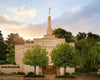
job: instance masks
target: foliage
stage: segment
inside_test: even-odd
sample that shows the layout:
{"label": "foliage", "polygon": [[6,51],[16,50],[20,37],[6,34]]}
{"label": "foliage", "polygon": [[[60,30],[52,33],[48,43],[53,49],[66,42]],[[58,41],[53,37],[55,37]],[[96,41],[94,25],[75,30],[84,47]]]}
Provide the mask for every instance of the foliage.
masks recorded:
{"label": "foliage", "polygon": [[56,76],[56,78],[75,78],[75,76],[73,75],[59,75],[61,76]]}
{"label": "foliage", "polygon": [[7,50],[7,46],[4,41],[0,41],[0,61],[3,60],[7,61],[6,60],[6,56]]}
{"label": "foliage", "polygon": [[[52,59],[52,61],[54,63],[54,65],[59,67],[64,67],[66,71],[66,66],[71,66],[72,67],[74,67],[77,64],[75,62],[77,61],[75,60],[75,56],[74,56],[74,48],[67,43],[62,43],[57,45],[56,48],[53,49],[51,54],[51,59]],[[65,72],[67,72],[65,71]]]}
{"label": "foliage", "polygon": [[32,42],[34,41],[29,39],[24,42],[26,43],[34,43]]}
{"label": "foliage", "polygon": [[75,43],[75,48],[79,51],[80,63],[81,64],[79,64],[81,68],[84,68],[94,70],[100,68],[100,64],[99,66],[100,60],[100,55],[99,57],[100,53],[100,47],[98,46],[100,46],[97,42],[96,40],[95,42],[95,39],[90,38],[88,39],[80,40]]}
{"label": "foliage", "polygon": [[15,63],[15,51],[12,47],[12,49],[10,49],[9,53],[6,54],[6,59],[7,63],[11,63],[11,64]]}
{"label": "foliage", "polygon": [[90,32],[86,35],[88,35],[87,39],[91,38],[97,40],[95,41],[100,41],[100,35],[96,34],[94,34],[91,32]]}
{"label": "foliage", "polygon": [[36,45],[32,47],[32,49],[26,51],[24,55],[23,62],[25,64],[29,65],[34,66],[34,72],[36,75],[36,66],[44,66],[48,65],[48,59],[46,49],[44,49],[40,46],[38,45]]}
{"label": "foliage", "polygon": [[6,61],[4,60],[0,60],[0,65],[6,64]]}
{"label": "foliage", "polygon": [[86,39],[86,36],[87,34],[83,32],[84,33],[80,32],[79,32],[76,37],[76,40]]}
{"label": "foliage", "polygon": [[87,73],[91,72],[91,69],[90,68],[86,69],[88,68],[75,68],[75,72],[83,73]]}
{"label": "foliage", "polygon": [[36,75],[32,72],[28,72],[28,75]]}
{"label": "foliage", "polygon": [[23,77],[43,77],[44,78],[46,76],[42,75],[26,75]]}
{"label": "foliage", "polygon": [[78,76],[82,76],[95,77],[100,77],[100,75],[95,74],[91,73],[84,73],[76,72],[71,75]]}
{"label": "foliage", "polygon": [[21,68],[18,66],[1,66],[1,68]]}
{"label": "foliage", "polygon": [[80,55],[80,56],[87,55],[87,54],[90,50],[96,43],[94,39],[86,39],[88,40],[83,39],[75,42],[75,48],[79,51]]}
{"label": "foliage", "polygon": [[54,33],[55,37],[60,38],[65,38],[66,42],[74,42],[74,35],[73,37],[72,33],[60,28],[53,30],[53,35]]}
{"label": "foliage", "polygon": [[96,34],[94,34],[91,32],[87,33],[87,34],[83,32],[84,33],[80,32],[76,35],[76,40],[89,39],[95,39],[95,41],[100,41],[100,35]]}
{"label": "foliage", "polygon": [[17,72],[17,75],[25,75],[25,73],[23,72]]}
{"label": "foliage", "polygon": [[24,42],[23,38],[18,35],[20,34],[15,33],[17,34],[11,33],[12,34],[8,35],[6,42],[7,46],[8,44],[9,49],[16,47],[14,46],[16,45],[20,45],[24,44]]}
{"label": "foliage", "polygon": [[16,72],[11,72],[13,73],[0,73],[0,75],[16,75]]}
{"label": "foliage", "polygon": [[86,64],[89,64],[85,66],[88,67],[92,69],[99,69],[100,67],[100,44],[97,45],[93,46],[89,52],[86,60],[87,60]]}
{"label": "foliage", "polygon": [[66,72],[65,75],[70,75],[70,73]]}

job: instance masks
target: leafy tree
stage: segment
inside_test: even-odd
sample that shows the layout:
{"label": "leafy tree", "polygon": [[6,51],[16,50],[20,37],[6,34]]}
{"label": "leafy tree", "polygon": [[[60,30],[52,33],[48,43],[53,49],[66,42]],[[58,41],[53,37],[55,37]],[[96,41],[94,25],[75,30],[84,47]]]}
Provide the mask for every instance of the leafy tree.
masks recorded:
{"label": "leafy tree", "polygon": [[93,39],[81,39],[83,40],[79,40],[75,42],[75,48],[79,51],[81,58],[83,55],[87,55],[87,54],[90,50],[96,43],[97,42]]}
{"label": "leafy tree", "polygon": [[91,39],[89,38],[95,39],[95,41],[100,41],[100,35],[91,33],[90,31],[87,35],[87,39]]}
{"label": "leafy tree", "polygon": [[87,67],[93,70],[94,69],[99,69],[100,67],[100,44],[96,44],[98,45],[93,46],[89,52],[87,58],[86,64],[85,67]]}
{"label": "leafy tree", "polygon": [[59,28],[54,30],[53,31],[53,35],[54,33],[55,37],[60,38],[65,38],[66,42],[74,42],[74,37],[71,32],[67,32],[66,30]]}
{"label": "leafy tree", "polygon": [[12,47],[12,49],[10,49],[9,53],[6,54],[6,59],[7,63],[11,63],[11,64],[15,63],[15,51]]}
{"label": "leafy tree", "polygon": [[0,41],[0,60],[5,60],[6,62],[6,57],[7,49],[7,45],[3,42],[5,41]]}
{"label": "leafy tree", "polygon": [[24,42],[26,43],[34,43],[32,42],[34,41],[29,39]]}
{"label": "leafy tree", "polygon": [[1,31],[0,32],[0,41],[3,41],[3,39]]}
{"label": "leafy tree", "polygon": [[76,65],[75,61],[76,63],[74,53],[74,48],[67,43],[60,43],[62,44],[58,44],[56,47],[56,48],[53,49],[51,55],[52,62],[53,62],[55,66],[62,67],[64,67],[64,74],[66,71],[66,66],[73,67]]}
{"label": "leafy tree", "polygon": [[41,48],[41,46],[37,45],[36,45],[32,47],[32,49],[26,51],[24,55],[23,62],[23,63],[27,65],[34,66],[34,72],[36,75],[36,66],[44,66],[48,65],[48,59],[46,49]]}
{"label": "leafy tree", "polygon": [[22,37],[21,37],[16,33],[17,34],[11,33],[12,34],[8,35],[6,42],[7,46],[8,44],[9,49],[14,48],[15,45],[19,45],[24,44],[24,41]]}
{"label": "leafy tree", "polygon": [[79,32],[76,37],[76,40],[86,39],[86,36],[87,34],[83,32],[84,33],[80,32]]}
{"label": "leafy tree", "polygon": [[[88,70],[89,69],[93,70],[94,69],[95,70],[97,65],[96,61],[100,59],[98,59],[99,55],[100,54],[96,54],[96,51],[94,50],[98,50],[97,52],[100,53],[99,51],[98,48],[99,48],[100,44],[99,46],[96,45],[98,45],[97,41],[93,38],[87,38],[89,39],[79,40],[75,43],[75,48],[79,51],[80,65],[81,68],[86,68]],[[93,51],[93,52],[92,53],[92,51]],[[98,56],[98,57],[97,58],[97,56]],[[92,63],[93,63],[93,64],[92,65]],[[93,65],[94,64],[96,65]],[[98,64],[98,66],[99,66],[99,65]],[[96,48],[97,48],[97,49],[96,49]]]}

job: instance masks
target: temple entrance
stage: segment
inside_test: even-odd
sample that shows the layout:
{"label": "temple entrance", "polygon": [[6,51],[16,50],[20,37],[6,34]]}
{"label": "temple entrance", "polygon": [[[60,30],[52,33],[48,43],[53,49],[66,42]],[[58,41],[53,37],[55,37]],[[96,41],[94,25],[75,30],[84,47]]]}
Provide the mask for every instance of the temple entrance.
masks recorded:
{"label": "temple entrance", "polygon": [[56,67],[52,66],[45,66],[47,67],[43,67],[43,74],[50,75],[52,75],[56,74]]}

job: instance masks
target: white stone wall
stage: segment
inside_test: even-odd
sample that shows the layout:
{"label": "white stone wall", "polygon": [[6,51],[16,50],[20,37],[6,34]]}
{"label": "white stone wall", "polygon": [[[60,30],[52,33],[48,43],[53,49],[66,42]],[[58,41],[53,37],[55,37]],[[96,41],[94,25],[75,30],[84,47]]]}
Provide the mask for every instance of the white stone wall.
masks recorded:
{"label": "white stone wall", "polygon": [[0,73],[9,73],[16,72],[16,73],[20,71],[20,68],[0,68]]}
{"label": "white stone wall", "polygon": [[64,68],[62,67],[60,67],[60,75],[64,75]]}
{"label": "white stone wall", "polygon": [[75,68],[66,67],[66,72],[71,73],[69,74],[75,73]]}
{"label": "white stone wall", "polygon": [[[75,73],[75,68],[66,67],[66,72],[71,73],[69,74]],[[64,68],[62,67],[60,67],[60,75],[64,75]]]}
{"label": "white stone wall", "polygon": [[24,65],[24,71],[26,75],[28,72],[34,72],[34,66]]}

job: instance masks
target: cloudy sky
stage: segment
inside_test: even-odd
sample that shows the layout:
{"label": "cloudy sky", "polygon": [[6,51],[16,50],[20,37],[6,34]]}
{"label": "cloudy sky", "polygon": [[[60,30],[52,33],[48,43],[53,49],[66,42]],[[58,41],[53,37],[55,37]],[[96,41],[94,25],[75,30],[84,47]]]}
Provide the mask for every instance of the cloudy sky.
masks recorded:
{"label": "cloudy sky", "polygon": [[7,35],[11,33],[18,33],[25,39],[32,39],[38,37],[43,37],[43,36],[46,32],[47,25],[48,13],[49,8],[51,8],[52,26],[53,29],[58,28],[60,28],[58,27],[68,30],[66,31],[70,31],[75,35],[79,32],[92,32],[98,34],[100,34],[100,0],[0,0],[0,30],[2,31],[3,35],[3,36],[6,40]]}

